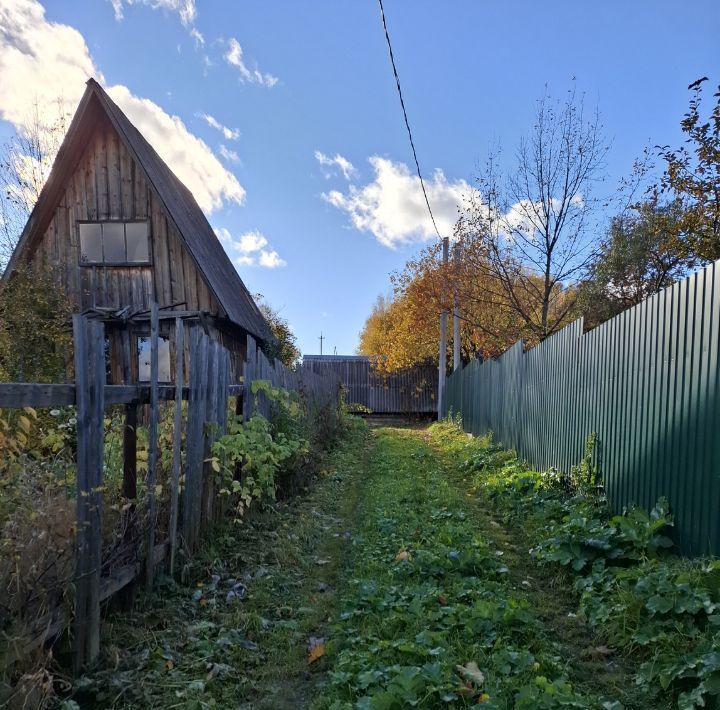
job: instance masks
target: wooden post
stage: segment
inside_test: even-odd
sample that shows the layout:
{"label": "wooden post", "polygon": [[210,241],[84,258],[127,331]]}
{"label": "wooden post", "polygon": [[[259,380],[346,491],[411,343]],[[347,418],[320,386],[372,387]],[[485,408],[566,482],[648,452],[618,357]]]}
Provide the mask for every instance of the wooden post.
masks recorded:
{"label": "wooden post", "polygon": [[[203,447],[201,525],[204,529],[212,525],[213,517],[214,487],[214,471],[207,461],[211,456],[211,449],[216,435],[215,431],[205,433]],[[205,406],[204,424],[217,425],[217,404],[219,391],[220,347],[217,341],[211,340],[209,344],[209,350],[207,372],[207,392]]]}
{"label": "wooden post", "polygon": [[207,386],[207,371],[209,338],[196,328],[191,339],[190,358],[190,385],[186,439],[186,463],[183,505],[183,541],[189,550],[193,550],[199,538],[201,510],[203,457],[204,443],[205,402]]}
{"label": "wooden post", "polygon": [[[447,281],[446,276],[443,276],[443,288],[441,298],[440,331],[438,382],[438,396],[437,400],[438,414],[438,420],[442,419],[444,414],[444,404],[446,373],[447,327],[447,309],[445,304],[447,285]],[[442,240],[443,262],[443,270],[447,269],[448,259],[448,251],[449,245],[447,237]]]}
{"label": "wooden post", "polygon": [[149,447],[147,480],[148,500],[148,529],[146,559],[146,583],[148,587],[152,587],[154,570],[153,555],[155,540],[156,516],[156,496],[155,492],[157,475],[157,437],[159,409],[158,404],[158,352],[159,320],[157,304],[154,300],[151,304],[151,330],[150,334],[151,346],[150,389],[150,414],[148,443]]}
{"label": "wooden post", "polygon": [[461,367],[461,328],[458,283],[461,255],[461,246],[460,242],[456,242],[454,249],[455,279],[453,297],[454,302],[453,307],[453,371],[458,371]]}
{"label": "wooden post", "polygon": [[129,500],[135,500],[137,497],[137,451],[136,447],[137,433],[137,404],[125,404],[125,418],[123,432],[123,486],[122,491],[123,497]]}
{"label": "wooden post", "polygon": [[184,371],[184,326],[181,318],[175,318],[175,347],[176,351],[175,374],[175,402],[173,444],[173,466],[172,471],[170,525],[169,533],[170,543],[169,574],[173,576],[177,542],[178,506],[179,483],[181,464],[182,425],[182,394]]}
{"label": "wooden post", "polygon": [[79,670],[95,659],[99,652],[100,622],[100,585],[102,538],[101,520],[102,512],[102,491],[104,440],[104,388],[106,379],[103,324],[97,321],[90,321],[76,314],[73,319],[76,384],[77,424],[77,533],[75,592],[75,667]]}
{"label": "wooden post", "polygon": [[[125,417],[123,429],[123,479],[122,496],[129,501],[135,501],[137,497],[137,435],[138,407],[136,403],[125,404]],[[132,374],[133,370],[131,360],[130,333],[127,327],[122,333],[122,368],[123,384],[128,385],[132,383]],[[135,507],[134,502],[123,514],[124,538],[129,541],[133,539],[135,514]]]}

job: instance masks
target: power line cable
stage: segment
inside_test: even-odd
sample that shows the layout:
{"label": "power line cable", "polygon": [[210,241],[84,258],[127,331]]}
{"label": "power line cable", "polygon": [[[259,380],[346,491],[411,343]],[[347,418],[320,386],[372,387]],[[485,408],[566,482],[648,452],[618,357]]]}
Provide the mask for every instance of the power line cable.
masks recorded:
{"label": "power line cable", "polygon": [[439,239],[443,239],[440,234],[430,205],[424,181],[422,175],[412,134],[404,101],[389,34],[382,0],[378,0],[381,14],[382,22],[389,52],[391,62],[404,119],[419,179],[426,204],[434,228]]}

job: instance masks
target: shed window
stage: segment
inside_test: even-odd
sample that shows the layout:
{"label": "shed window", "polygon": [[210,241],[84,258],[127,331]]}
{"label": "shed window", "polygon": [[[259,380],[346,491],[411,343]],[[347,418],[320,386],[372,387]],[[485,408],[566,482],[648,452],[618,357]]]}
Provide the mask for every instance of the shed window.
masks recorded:
{"label": "shed window", "polygon": [[134,221],[130,222],[112,221],[103,222],[83,222],[78,224],[80,245],[80,263],[87,265],[118,265],[149,264],[149,230],[147,221]]}
{"label": "shed window", "polygon": [[[137,339],[138,363],[138,382],[150,382],[151,376],[151,341],[149,336],[139,336]],[[170,342],[168,338],[162,337],[158,337],[158,382],[163,383],[170,383],[172,380],[170,362]]]}

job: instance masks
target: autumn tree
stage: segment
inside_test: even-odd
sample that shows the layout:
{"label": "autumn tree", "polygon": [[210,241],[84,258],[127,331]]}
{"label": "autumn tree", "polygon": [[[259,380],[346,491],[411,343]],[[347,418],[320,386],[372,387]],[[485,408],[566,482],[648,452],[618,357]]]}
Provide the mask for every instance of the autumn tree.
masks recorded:
{"label": "autumn tree", "polygon": [[[391,275],[393,298],[379,298],[365,324],[360,336],[359,354],[378,356],[378,367],[391,371],[419,364],[438,363],[439,325],[437,315],[444,303],[443,294],[457,287],[464,304],[461,323],[461,356],[465,362],[477,357],[490,357],[500,353],[521,336],[522,323],[512,311],[496,307],[488,293],[498,289],[491,284],[487,273],[477,274],[467,266],[467,262],[454,259],[446,272],[439,259],[441,246],[434,244],[425,248],[415,257],[409,260],[403,269]],[[448,362],[452,351],[452,338],[448,338]]]}
{"label": "autumn tree", "polygon": [[688,87],[692,92],[689,109],[681,121],[681,128],[686,137],[685,145],[672,151],[668,145],[660,148],[661,156],[666,164],[665,171],[659,186],[659,191],[679,200],[682,210],[670,249],[681,250],[687,255],[703,261],[711,261],[720,258],[720,89],[713,95],[716,100],[707,119],[702,116],[702,92],[707,76],[694,82]]}
{"label": "autumn tree", "polygon": [[600,205],[594,194],[596,183],[600,180],[608,147],[603,137],[598,114],[586,117],[583,98],[571,90],[564,103],[555,102],[547,95],[538,100],[534,127],[528,136],[522,139],[517,150],[515,165],[505,173],[499,172],[496,158],[492,157],[477,182],[477,191],[470,198],[458,225],[465,260],[474,272],[487,274],[494,289],[493,302],[520,318],[528,340],[543,340],[567,324],[575,305],[577,291],[574,287],[592,257],[595,246],[596,220]]}

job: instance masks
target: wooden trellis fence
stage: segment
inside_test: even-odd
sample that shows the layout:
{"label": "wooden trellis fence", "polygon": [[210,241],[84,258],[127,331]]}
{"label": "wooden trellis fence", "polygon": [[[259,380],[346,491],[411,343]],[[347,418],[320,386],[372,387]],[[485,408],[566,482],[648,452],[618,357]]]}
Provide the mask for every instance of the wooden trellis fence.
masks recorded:
{"label": "wooden trellis fence", "polygon": [[[103,322],[80,314],[73,317],[75,384],[0,383],[0,408],[55,407],[75,404],[77,408],[77,504],[74,633],[75,667],[82,668],[97,657],[100,645],[101,603],[139,577],[151,586],[156,567],[165,560],[171,575],[175,569],[178,550],[193,553],[204,530],[216,522],[219,512],[213,474],[207,462],[213,442],[225,432],[229,398],[237,396],[235,411],[249,417],[252,412],[251,382],[267,378],[275,385],[299,391],[311,406],[336,402],[340,387],[334,378],[323,378],[302,370],[289,370],[268,360],[249,335],[243,383],[231,383],[231,360],[229,351],[205,333],[201,325],[187,325],[180,316],[175,318],[175,384],[158,384],[158,306],[152,303],[150,317],[150,383],[131,385],[106,385],[105,330]],[[103,511],[104,419],[106,407],[122,403],[130,408],[149,403],[146,528],[142,532],[143,562],[133,562],[103,576],[101,527]],[[167,539],[156,542],[158,507],[156,499],[159,401],[174,401],[173,455],[169,481],[170,488]],[[54,609],[33,623],[24,642],[4,657],[5,664],[23,656],[63,630],[66,623],[59,609]],[[130,500],[137,499],[134,432],[132,438],[125,437],[124,466],[123,495]],[[188,342],[189,383],[184,386],[184,342]],[[187,401],[184,461],[182,443],[183,401]],[[137,538],[128,543],[137,547]]]}

